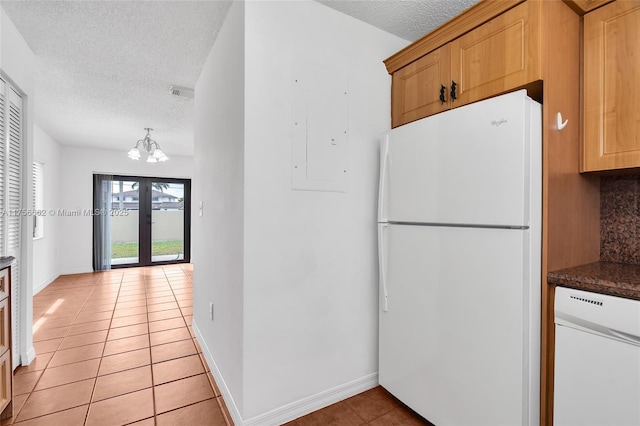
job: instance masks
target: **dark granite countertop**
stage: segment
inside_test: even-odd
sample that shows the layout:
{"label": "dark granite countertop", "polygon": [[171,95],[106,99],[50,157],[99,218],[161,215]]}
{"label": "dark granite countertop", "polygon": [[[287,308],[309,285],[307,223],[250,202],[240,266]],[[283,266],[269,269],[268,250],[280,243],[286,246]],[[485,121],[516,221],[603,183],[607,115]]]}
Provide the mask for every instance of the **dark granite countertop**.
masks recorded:
{"label": "dark granite countertop", "polygon": [[606,262],[600,261],[548,273],[548,282],[555,285],[627,298],[640,300],[640,265]]}

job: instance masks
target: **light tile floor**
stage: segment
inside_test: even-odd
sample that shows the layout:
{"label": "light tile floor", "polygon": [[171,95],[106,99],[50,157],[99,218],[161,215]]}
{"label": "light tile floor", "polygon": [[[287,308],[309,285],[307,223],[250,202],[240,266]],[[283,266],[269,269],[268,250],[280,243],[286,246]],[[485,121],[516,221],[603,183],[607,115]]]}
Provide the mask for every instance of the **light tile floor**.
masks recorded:
{"label": "light tile floor", "polygon": [[[1,426],[77,426],[116,425],[158,426],[173,425],[196,426],[225,426],[233,424],[191,329],[193,307],[192,264],[120,269],[99,273],[61,276],[33,298],[34,344],[37,356],[30,365],[18,368],[14,375],[14,416],[1,422]],[[426,421],[405,407],[381,387],[376,388],[294,420],[288,426],[363,425],[429,425]]]}
{"label": "light tile floor", "polygon": [[198,425],[225,426],[232,423],[190,327],[193,309],[192,264],[120,269],[99,273],[61,276],[34,297],[34,345],[37,357],[29,366],[19,367],[14,374],[14,417],[2,421],[2,426],[72,425]]}

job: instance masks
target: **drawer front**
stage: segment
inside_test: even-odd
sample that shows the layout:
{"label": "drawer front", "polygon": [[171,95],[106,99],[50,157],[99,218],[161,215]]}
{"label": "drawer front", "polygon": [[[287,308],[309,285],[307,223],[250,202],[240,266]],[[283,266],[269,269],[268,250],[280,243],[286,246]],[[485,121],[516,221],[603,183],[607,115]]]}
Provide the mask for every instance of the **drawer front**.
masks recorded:
{"label": "drawer front", "polygon": [[4,410],[11,401],[12,399],[12,379],[11,356],[11,351],[6,351],[4,355],[0,359],[0,412]]}
{"label": "drawer front", "polygon": [[9,295],[10,285],[10,276],[9,274],[10,268],[6,268],[1,271],[0,272],[0,300],[5,299]]}
{"label": "drawer front", "polygon": [[9,298],[6,298],[0,302],[0,354],[2,354],[10,348],[11,341],[10,336],[10,330],[9,326],[10,322],[10,309]]}

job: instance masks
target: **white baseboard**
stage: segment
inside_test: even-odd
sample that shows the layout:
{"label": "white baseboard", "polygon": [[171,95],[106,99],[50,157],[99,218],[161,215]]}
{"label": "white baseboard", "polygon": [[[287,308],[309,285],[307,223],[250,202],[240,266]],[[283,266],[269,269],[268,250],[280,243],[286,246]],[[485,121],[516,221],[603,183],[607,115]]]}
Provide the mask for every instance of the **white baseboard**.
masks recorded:
{"label": "white baseboard", "polygon": [[92,269],[88,270],[84,268],[72,268],[67,270],[66,270],[60,275],[71,275],[82,274],[93,273],[96,272]]}
{"label": "white baseboard", "polygon": [[21,365],[28,365],[36,358],[36,354],[35,350],[33,346],[31,346],[26,355],[22,355],[21,358]]}
{"label": "white baseboard", "polygon": [[236,426],[267,426],[280,425],[312,412],[373,388],[378,385],[378,372],[370,374],[316,394],[285,405],[270,411],[245,420],[240,413],[219,369],[195,322],[192,326],[205,357],[233,420]]}
{"label": "white baseboard", "polygon": [[59,274],[53,276],[41,283],[34,287],[33,292],[34,296],[44,289],[56,279],[61,275]]}
{"label": "white baseboard", "polygon": [[221,393],[226,406],[231,416],[233,421],[236,426],[243,426],[243,420],[235,402],[223,377],[213,357],[211,352],[196,323],[195,319],[192,319],[192,327],[207,363],[210,369],[216,383]]}
{"label": "white baseboard", "polygon": [[370,374],[316,394],[291,403],[268,412],[251,418],[244,421],[243,426],[263,426],[281,425],[297,418],[328,406],[373,388],[378,385],[378,373],[372,373]]}

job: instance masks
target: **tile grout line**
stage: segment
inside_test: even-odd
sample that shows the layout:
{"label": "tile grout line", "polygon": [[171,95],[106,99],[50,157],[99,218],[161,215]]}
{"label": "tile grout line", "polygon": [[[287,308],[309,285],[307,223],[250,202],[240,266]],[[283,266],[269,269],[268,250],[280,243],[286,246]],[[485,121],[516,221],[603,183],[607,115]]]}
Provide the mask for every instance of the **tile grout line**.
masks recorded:
{"label": "tile grout line", "polygon": [[[53,354],[45,366],[42,370],[35,370],[38,371],[42,371],[35,384],[34,384],[32,389],[28,392],[27,397],[18,411],[12,416],[12,420],[10,424],[15,424],[16,421],[22,410],[33,393],[38,391],[35,390],[42,377],[49,367],[51,361],[55,355],[60,349],[60,347],[65,338],[69,336],[69,329],[67,331],[58,345],[58,346],[53,352]],[[93,292],[93,288],[87,296],[82,306],[78,310],[78,314],[75,315],[72,325],[74,325],[75,321],[80,313],[80,312],[87,302],[87,301]],[[40,416],[31,417],[35,419],[51,413],[47,413]],[[38,318],[41,318],[45,315],[43,314]],[[15,377],[15,374],[12,374],[12,378]],[[77,277],[74,281],[78,281]],[[58,411],[54,411],[54,412],[64,411],[60,410]],[[75,406],[70,408],[76,408]],[[44,340],[49,340],[48,338]],[[50,368],[55,368],[54,366]]]}
{"label": "tile grout line", "polygon": [[[187,324],[184,315],[176,297],[173,286],[170,279],[167,275],[165,270],[163,266],[162,270],[166,281],[170,288],[175,302],[178,306],[179,311],[182,319],[188,331],[189,329],[189,324]],[[195,405],[199,403],[213,399],[217,399],[214,389],[213,385],[209,382],[213,393],[213,397],[201,401],[197,401],[183,406],[174,408],[161,414],[164,414],[176,411],[191,406]],[[194,377],[203,374],[208,378],[208,374],[199,353],[197,351],[197,346],[196,348],[196,354],[203,368],[203,373],[198,374],[186,377],[187,378]],[[186,378],[180,378],[162,384],[175,382]],[[154,417],[155,423],[157,426],[157,418],[158,414],[156,413]],[[191,343],[193,344],[193,337],[190,332],[189,332],[190,336]],[[222,409],[221,410],[226,423],[226,418]],[[182,268],[180,268],[182,273],[186,276]],[[154,413],[155,411],[155,397],[154,399]],[[152,372],[152,382],[153,380],[153,369]],[[190,355],[186,355],[182,357],[186,357]],[[169,360],[162,362],[167,362],[171,360]],[[155,388],[155,382],[154,384],[154,390]],[[152,362],[153,365],[153,359]],[[219,401],[218,404],[219,407]]]}
{"label": "tile grout line", "polygon": [[[187,324],[182,311],[178,302],[177,298],[170,280],[166,273],[165,269],[161,266],[162,271],[165,279],[171,291],[174,301],[178,307],[178,311],[180,312],[180,317],[185,325],[192,339],[191,333],[189,331],[189,325]],[[155,401],[155,380],[153,370],[153,358],[152,361],[152,380],[154,392],[154,421],[157,426],[157,419],[158,413],[156,412]],[[168,413],[176,410],[184,408],[188,406],[196,404],[203,401],[200,401],[190,404],[170,410],[162,414]],[[174,382],[185,378],[177,379],[164,383],[163,384]],[[205,374],[207,373],[203,365],[203,370],[205,370]],[[172,360],[166,360],[165,363]],[[197,347],[196,349],[196,356],[197,354]],[[196,377],[195,376],[188,376],[190,377]],[[215,391],[214,396],[215,398]]]}
{"label": "tile grout line", "polygon": [[[137,336],[145,335],[149,344],[148,348],[149,352],[149,367],[151,371],[151,376],[152,382],[151,386],[154,411],[153,417],[155,422],[155,397],[154,390],[152,361],[151,356],[150,333],[148,328],[149,324],[147,297],[146,275],[142,275],[142,287],[144,290],[145,310],[147,319],[145,323],[147,326],[147,333],[143,334]],[[122,394],[112,396],[96,402],[106,401],[110,399],[133,393],[144,390],[149,388],[147,388],[126,392]],[[126,368],[125,370],[117,371],[105,375],[105,376],[135,369],[141,367],[134,367],[130,368]],[[120,289],[118,293],[118,299],[119,299],[122,288],[126,283],[124,281],[125,274],[124,274],[120,285]],[[134,421],[126,424],[130,424],[149,419],[152,417],[146,417],[148,418],[139,419]],[[116,341],[118,340],[136,336],[130,336],[126,337],[123,337],[119,339],[114,339],[111,341]],[[126,351],[113,355],[117,355],[122,353],[133,352],[131,351]],[[132,325],[126,325],[120,327],[127,327]],[[94,403],[90,402],[90,407]],[[141,350],[146,348],[136,349],[137,350]],[[128,316],[120,317],[121,318],[125,318]],[[111,326],[108,330],[111,331]],[[115,308],[114,310],[114,316],[115,314]],[[105,344],[105,350],[106,348],[106,342]],[[117,300],[116,303],[117,306]],[[96,382],[97,385],[97,379]],[[94,389],[95,392],[95,386]]]}
{"label": "tile grout line", "polygon": [[[65,334],[55,350],[53,351],[54,355],[49,359],[46,364],[33,387],[28,393],[27,397],[18,411],[12,416],[13,418],[11,425],[15,424],[18,417],[24,407],[33,393],[36,392],[36,388],[38,384],[49,367],[54,357],[58,352],[60,347],[67,336],[68,337],[69,329]],[[93,290],[88,294],[82,306],[74,317],[73,325],[75,322],[86,302],[89,298]],[[12,372],[12,380],[14,380],[15,372]],[[37,416],[30,419],[34,419],[43,416]],[[43,317],[46,313],[46,312],[39,317],[39,318]],[[78,281],[79,277],[74,280],[74,281]],[[44,415],[52,414],[53,413],[48,413]],[[13,395],[12,398],[13,401]]]}
{"label": "tile grout line", "polygon": [[225,409],[226,403],[223,407],[224,401],[221,394],[216,398],[219,407],[221,411],[226,424],[229,426],[234,426],[230,419],[229,419],[227,415],[227,411]]}
{"label": "tile grout line", "polygon": [[[146,335],[147,339],[149,343],[148,349],[151,350],[149,328],[148,330],[149,323],[147,297],[147,292],[146,279],[143,274],[142,283],[142,287],[144,290],[145,310],[147,319],[145,323],[147,326],[147,332],[137,336]],[[149,367],[151,371],[152,385],[151,384],[153,402],[154,404],[154,413],[153,417],[155,418],[155,399],[153,391],[154,384],[153,383],[153,372],[152,365],[151,354],[149,351],[149,358],[150,362]],[[133,393],[144,390],[149,388],[147,388],[126,392],[122,394],[112,396],[96,402],[106,401],[110,399]],[[126,368],[125,370],[117,371],[103,375],[108,376],[112,374],[117,374],[121,372],[126,371],[132,370],[141,367],[134,367],[130,368]],[[123,274],[123,278],[120,287],[117,300],[118,300],[123,287],[126,283],[124,282],[124,278],[125,274]],[[115,328],[121,328],[138,325],[137,323],[133,325],[125,325]],[[126,337],[123,337],[119,339],[114,339],[111,341],[116,341],[118,340],[136,336],[130,336]],[[132,423],[152,418],[150,417],[136,420]],[[132,352],[130,351],[120,352],[123,353]],[[139,314],[130,315],[130,316],[140,315]],[[94,402],[90,402],[90,407]],[[112,328],[110,326],[109,330],[110,332]],[[100,359],[104,358],[104,350],[103,353],[103,357]],[[126,316],[118,318],[126,318]],[[114,316],[115,314],[115,308],[114,310]],[[106,349],[106,343],[105,345],[105,351]],[[112,318],[115,319],[115,316]],[[97,379],[96,384],[97,386]],[[95,393],[95,386],[94,391]]]}
{"label": "tile grout line", "polygon": [[[205,371],[204,375],[205,374],[214,394],[214,398],[219,408],[227,426],[234,426],[230,420],[227,415],[226,405],[222,396],[222,394],[216,396],[215,390],[217,387],[217,383],[215,387],[211,380],[215,380],[208,365],[201,352],[197,353],[201,363],[202,363]],[[187,276],[186,272],[181,266],[180,268],[184,276],[187,277],[193,287],[193,280]],[[180,304],[178,303],[182,317],[186,324],[182,310]],[[175,298],[175,293],[169,279],[169,283]],[[192,335],[192,341],[197,338]],[[187,324],[187,328],[191,325]],[[176,300],[177,303],[177,297]]]}
{"label": "tile grout line", "polygon": [[[144,291],[146,314],[146,319],[147,331],[146,335],[149,342],[149,350],[152,385],[152,391],[154,410],[154,424],[155,422],[156,415],[155,398],[155,381],[153,377],[153,362],[151,356],[150,330],[149,325],[151,323],[148,308],[149,306],[148,299],[154,279],[154,277],[144,274],[142,277]],[[186,322],[186,319],[182,309],[176,297],[175,289],[174,289],[170,278],[167,274],[164,268],[161,269],[164,275],[162,286],[166,283],[169,287],[173,296],[173,300],[177,305],[180,316],[189,333],[189,340],[193,343],[194,336],[189,330],[189,326]],[[105,277],[100,277],[99,279],[90,283],[90,285],[85,285],[82,287],[91,287],[90,291],[74,318],[72,323],[69,327],[76,325],[75,322],[82,311],[87,305],[92,295],[97,294],[96,292],[99,286],[105,282],[101,279]],[[111,332],[114,319],[115,319],[115,309],[124,290],[125,283],[125,273],[120,278],[116,295],[115,305],[111,311],[111,315],[109,321],[109,326],[107,330],[107,338]],[[98,371],[96,374],[88,406],[87,412],[85,415],[85,423],[87,422],[90,414],[97,385],[97,380],[101,364],[105,355],[107,339],[105,340],[101,355],[99,358]],[[63,343],[65,338],[69,336],[69,329],[62,339],[45,367],[41,370],[36,370],[42,372],[36,383],[28,394],[21,408],[22,409],[33,392],[39,381],[41,380],[42,376],[47,370],[54,356],[61,350],[60,347]],[[180,275],[181,285],[186,282],[186,287],[192,291],[192,285],[193,281],[182,267],[180,267]],[[183,408],[211,399],[216,399],[215,391],[212,398],[207,399],[189,404],[167,411],[168,412],[174,411]],[[82,404],[77,406],[71,407],[34,417],[36,418],[80,407],[85,404]],[[199,356],[199,360],[204,370],[202,374],[207,374],[205,365],[203,364],[202,357]],[[14,423],[20,413],[16,413],[10,424]],[[224,410],[221,410],[226,422],[228,423]],[[73,289],[65,289],[61,291],[64,293]],[[209,383],[213,391],[216,388],[210,383]],[[138,420],[137,421],[150,419],[151,417]],[[72,283],[79,280],[78,278],[70,282]],[[196,347],[196,355],[200,355],[199,354]],[[72,363],[62,365],[71,365]],[[86,346],[85,344],[78,347]],[[131,393],[132,392],[127,392],[124,394]],[[171,381],[177,381],[178,379]]]}
{"label": "tile grout line", "polygon": [[[98,364],[98,368],[96,371],[96,375],[85,416],[84,425],[86,425],[91,411],[91,407],[97,384],[100,369],[104,355],[105,350],[109,335],[111,331],[111,326],[115,313],[115,309],[117,305],[120,292],[122,288],[122,284],[124,275],[124,272],[121,276],[119,284],[115,303],[114,304],[110,320],[109,321],[109,328],[108,328],[103,347],[101,356],[100,356]],[[92,294],[98,285],[102,280],[100,279],[92,291]]]}
{"label": "tile grout line", "polygon": [[146,273],[144,276],[145,302],[147,321],[147,326],[148,330],[147,337],[149,341],[149,355],[151,375],[152,402],[153,410],[153,417],[154,425],[157,425],[157,412],[155,392],[155,377],[153,365],[153,359],[151,341],[151,333],[149,325],[150,323],[149,313],[148,306],[148,299]]}

